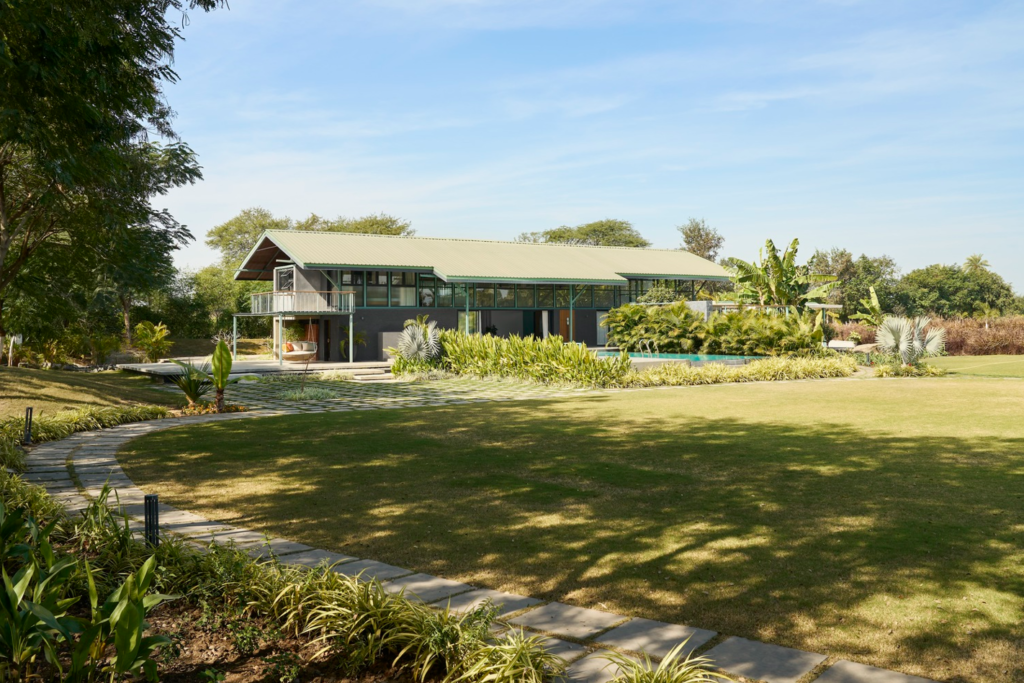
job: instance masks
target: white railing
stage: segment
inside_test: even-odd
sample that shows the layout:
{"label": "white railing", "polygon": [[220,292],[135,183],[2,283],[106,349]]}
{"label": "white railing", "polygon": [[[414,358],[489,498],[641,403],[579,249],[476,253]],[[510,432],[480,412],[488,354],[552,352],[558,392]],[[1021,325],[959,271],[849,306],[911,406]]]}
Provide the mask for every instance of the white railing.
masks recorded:
{"label": "white railing", "polygon": [[299,291],[272,291],[251,294],[251,313],[256,314],[332,313],[350,314],[354,312],[354,292]]}

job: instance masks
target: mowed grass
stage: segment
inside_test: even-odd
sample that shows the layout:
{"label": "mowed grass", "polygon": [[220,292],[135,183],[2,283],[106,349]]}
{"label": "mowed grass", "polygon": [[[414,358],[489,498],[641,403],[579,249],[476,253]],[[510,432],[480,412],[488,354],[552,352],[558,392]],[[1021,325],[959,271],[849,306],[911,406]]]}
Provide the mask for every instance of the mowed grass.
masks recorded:
{"label": "mowed grass", "polygon": [[555,400],[263,418],[174,429],[133,440],[120,455],[130,477],[164,501],[219,519],[322,547],[484,586],[621,613],[707,628],[946,681],[1024,681],[1024,383],[978,379],[822,381],[637,391]]}
{"label": "mowed grass", "polygon": [[930,359],[929,364],[947,369],[951,374],[958,375],[1004,377],[1024,378],[1024,356],[1002,355],[992,355],[990,356],[952,356]]}
{"label": "mowed grass", "polygon": [[131,404],[154,404],[172,406],[181,406],[182,400],[178,395],[154,389],[153,380],[144,376],[115,371],[92,373],[4,367],[0,367],[0,419],[12,417],[24,417],[26,406],[33,406],[35,415],[56,412],[60,410],[96,406],[109,406]]}

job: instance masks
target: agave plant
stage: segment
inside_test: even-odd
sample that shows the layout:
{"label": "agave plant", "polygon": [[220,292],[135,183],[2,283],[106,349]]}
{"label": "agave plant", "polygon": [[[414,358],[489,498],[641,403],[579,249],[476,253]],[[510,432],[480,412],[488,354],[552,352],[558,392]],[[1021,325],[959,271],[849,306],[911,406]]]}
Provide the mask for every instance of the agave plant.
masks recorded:
{"label": "agave plant", "polygon": [[205,363],[197,368],[191,361],[183,362],[174,359],[170,361],[182,368],[182,374],[170,377],[170,381],[182,390],[191,408],[214,387],[210,377],[210,363]]}
{"label": "agave plant", "polygon": [[946,331],[941,328],[926,329],[931,319],[927,317],[908,318],[900,316],[890,316],[885,318],[875,334],[879,350],[899,357],[903,365],[917,365],[923,358],[940,354],[945,349]]}

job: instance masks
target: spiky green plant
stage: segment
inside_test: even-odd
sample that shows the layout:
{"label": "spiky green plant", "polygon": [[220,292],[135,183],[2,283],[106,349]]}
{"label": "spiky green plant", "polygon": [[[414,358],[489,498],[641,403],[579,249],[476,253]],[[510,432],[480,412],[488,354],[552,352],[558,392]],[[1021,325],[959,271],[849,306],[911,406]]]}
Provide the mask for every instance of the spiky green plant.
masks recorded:
{"label": "spiky green plant", "polygon": [[822,300],[838,286],[837,277],[811,272],[809,265],[800,266],[795,264],[800,240],[794,239],[782,254],[770,238],[759,252],[759,261],[749,262],[736,258],[729,259],[729,264],[734,272],[734,278],[741,301],[763,305],[798,307],[809,301]]}
{"label": "spiky green plant", "polygon": [[930,323],[930,318],[926,317],[908,318],[900,316],[887,316],[876,332],[876,342],[881,351],[898,357],[903,365],[916,365],[927,357],[941,354],[945,347],[946,332],[941,328],[927,329]]}
{"label": "spiky green plant", "polygon": [[709,658],[702,656],[685,655],[686,640],[676,645],[656,666],[645,652],[639,661],[618,653],[604,655],[611,665],[618,667],[618,674],[614,679],[614,683],[716,683],[735,680],[725,675],[714,671],[709,668],[713,663]]}
{"label": "spiky green plant", "polygon": [[207,362],[197,368],[191,361],[183,362],[172,358],[171,362],[182,368],[182,373],[169,377],[170,381],[182,391],[188,401],[189,406],[193,406],[211,390],[213,386],[210,376],[210,364]]}
{"label": "spiky green plant", "polygon": [[564,669],[563,660],[548,652],[544,647],[543,639],[539,636],[526,636],[523,632],[515,630],[493,643],[486,643],[469,654],[458,676],[449,678],[453,683],[476,681],[491,683],[542,683],[555,677]]}
{"label": "spiky green plant", "polygon": [[884,322],[885,316],[880,304],[875,288],[873,286],[869,288],[870,294],[870,299],[861,299],[860,304],[864,311],[856,313],[849,317],[853,320],[858,320],[862,321],[866,324],[877,328]]}

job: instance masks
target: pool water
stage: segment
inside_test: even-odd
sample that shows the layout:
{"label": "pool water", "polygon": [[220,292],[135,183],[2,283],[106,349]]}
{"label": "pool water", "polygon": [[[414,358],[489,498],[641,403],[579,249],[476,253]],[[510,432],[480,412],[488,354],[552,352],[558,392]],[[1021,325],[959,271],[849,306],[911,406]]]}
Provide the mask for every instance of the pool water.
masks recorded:
{"label": "pool water", "polygon": [[[694,362],[738,361],[743,360],[752,360],[762,358],[757,356],[721,355],[654,353],[647,353],[631,352],[627,355],[632,358],[642,359],[643,358],[686,360]],[[611,356],[619,356],[621,352],[609,351],[597,351],[597,355],[606,357]]]}

